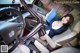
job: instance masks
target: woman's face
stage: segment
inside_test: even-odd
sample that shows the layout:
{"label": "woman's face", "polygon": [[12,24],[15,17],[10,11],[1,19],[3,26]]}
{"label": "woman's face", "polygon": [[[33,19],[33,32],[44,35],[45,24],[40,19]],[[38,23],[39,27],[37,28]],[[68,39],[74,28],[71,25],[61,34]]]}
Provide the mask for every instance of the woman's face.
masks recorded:
{"label": "woman's face", "polygon": [[65,24],[68,23],[68,22],[70,18],[68,15],[67,17],[63,17],[61,21]]}

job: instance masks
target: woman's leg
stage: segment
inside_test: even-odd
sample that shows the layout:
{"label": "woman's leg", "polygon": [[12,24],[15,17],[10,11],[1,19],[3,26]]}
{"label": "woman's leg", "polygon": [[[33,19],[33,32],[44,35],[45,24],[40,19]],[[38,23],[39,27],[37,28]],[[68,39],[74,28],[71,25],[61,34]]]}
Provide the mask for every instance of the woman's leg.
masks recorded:
{"label": "woman's leg", "polygon": [[55,49],[56,45],[52,40],[46,33],[44,36],[44,38],[53,49],[54,47]]}

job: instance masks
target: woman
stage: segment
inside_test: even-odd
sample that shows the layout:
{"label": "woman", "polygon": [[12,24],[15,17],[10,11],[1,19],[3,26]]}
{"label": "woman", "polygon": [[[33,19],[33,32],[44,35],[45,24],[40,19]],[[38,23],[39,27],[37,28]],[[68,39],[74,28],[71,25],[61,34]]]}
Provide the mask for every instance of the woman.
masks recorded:
{"label": "woman", "polygon": [[[68,27],[74,20],[73,16],[70,14],[68,14],[64,16],[60,19],[61,18],[57,18],[55,17],[49,24],[48,22],[49,25],[45,27],[46,30],[50,30],[48,35],[50,36],[48,37],[52,37],[51,38],[56,35],[60,34],[64,32],[68,29]],[[42,36],[39,38],[44,40],[45,39],[44,36]]]}

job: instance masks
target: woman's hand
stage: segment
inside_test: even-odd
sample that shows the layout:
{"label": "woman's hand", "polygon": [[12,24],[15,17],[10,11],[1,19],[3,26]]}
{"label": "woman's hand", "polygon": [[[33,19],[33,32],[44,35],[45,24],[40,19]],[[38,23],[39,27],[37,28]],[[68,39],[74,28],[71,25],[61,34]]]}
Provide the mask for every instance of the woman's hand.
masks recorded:
{"label": "woman's hand", "polygon": [[44,36],[41,36],[40,39],[44,41],[45,40],[46,40]]}
{"label": "woman's hand", "polygon": [[34,51],[33,49],[33,53],[36,53],[35,49]]}

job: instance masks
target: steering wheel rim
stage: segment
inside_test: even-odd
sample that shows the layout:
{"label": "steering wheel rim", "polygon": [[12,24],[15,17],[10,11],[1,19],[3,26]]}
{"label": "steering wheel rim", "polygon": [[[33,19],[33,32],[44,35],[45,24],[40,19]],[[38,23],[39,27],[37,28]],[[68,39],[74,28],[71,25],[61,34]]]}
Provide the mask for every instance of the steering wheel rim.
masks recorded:
{"label": "steering wheel rim", "polygon": [[[21,29],[20,34],[18,37],[22,37],[24,31],[25,25],[25,20],[24,20],[22,15],[21,12],[20,12],[14,8],[10,7],[3,7],[5,8],[1,8],[0,11],[0,15],[6,13],[7,12],[11,12],[19,16],[16,18],[18,18],[22,21],[21,22],[17,24],[21,24],[21,26],[20,31]],[[9,19],[8,21],[4,21],[7,22],[11,22]]]}

